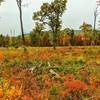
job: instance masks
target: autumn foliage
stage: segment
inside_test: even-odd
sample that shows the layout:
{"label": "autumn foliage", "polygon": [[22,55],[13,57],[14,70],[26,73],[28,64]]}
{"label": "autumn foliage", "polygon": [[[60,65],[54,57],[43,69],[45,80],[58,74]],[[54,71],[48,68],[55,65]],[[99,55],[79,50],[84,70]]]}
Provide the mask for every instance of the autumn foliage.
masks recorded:
{"label": "autumn foliage", "polygon": [[91,48],[93,47],[73,47],[69,46],[71,47],[67,47],[57,48],[58,49],[54,50],[51,48],[30,48],[32,47],[24,48],[16,48],[18,49],[13,48],[9,48],[5,49],[5,48],[0,49],[0,66],[2,66],[0,72],[0,99],[7,100],[17,100],[15,99],[22,100],[66,100],[66,98],[72,100],[81,100],[88,99],[99,100],[100,98],[100,94],[99,96],[100,90],[100,76],[99,78],[100,72],[100,62],[99,47]]}

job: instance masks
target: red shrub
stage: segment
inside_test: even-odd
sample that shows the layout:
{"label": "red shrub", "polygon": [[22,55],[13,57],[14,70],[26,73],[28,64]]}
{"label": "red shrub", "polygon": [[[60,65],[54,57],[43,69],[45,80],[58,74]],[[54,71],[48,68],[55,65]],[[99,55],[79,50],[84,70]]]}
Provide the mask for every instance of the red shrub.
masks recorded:
{"label": "red shrub", "polygon": [[64,86],[72,90],[72,91],[79,90],[87,90],[88,87],[87,86],[85,83],[79,80],[74,80],[70,81],[66,81],[64,84]]}

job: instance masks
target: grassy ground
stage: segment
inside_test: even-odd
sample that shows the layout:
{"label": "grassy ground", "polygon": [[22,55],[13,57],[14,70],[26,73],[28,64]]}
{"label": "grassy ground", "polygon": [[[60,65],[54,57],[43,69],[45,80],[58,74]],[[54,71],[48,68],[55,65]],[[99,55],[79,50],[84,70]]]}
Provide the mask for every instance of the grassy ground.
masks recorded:
{"label": "grassy ground", "polygon": [[98,46],[93,46],[89,47],[89,46],[85,47],[81,46],[82,47],[78,46],[74,47],[59,47],[55,50],[52,49],[47,47],[43,48],[39,47],[35,47],[17,48],[0,48],[0,96],[1,100],[100,100],[100,47]]}

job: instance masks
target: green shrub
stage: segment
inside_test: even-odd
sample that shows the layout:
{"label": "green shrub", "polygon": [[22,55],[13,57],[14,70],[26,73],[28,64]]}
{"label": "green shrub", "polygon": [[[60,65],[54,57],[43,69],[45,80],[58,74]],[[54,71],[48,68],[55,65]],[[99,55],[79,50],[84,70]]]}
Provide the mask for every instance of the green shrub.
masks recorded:
{"label": "green shrub", "polygon": [[54,85],[49,89],[50,94],[53,95],[57,95],[59,91],[59,87]]}

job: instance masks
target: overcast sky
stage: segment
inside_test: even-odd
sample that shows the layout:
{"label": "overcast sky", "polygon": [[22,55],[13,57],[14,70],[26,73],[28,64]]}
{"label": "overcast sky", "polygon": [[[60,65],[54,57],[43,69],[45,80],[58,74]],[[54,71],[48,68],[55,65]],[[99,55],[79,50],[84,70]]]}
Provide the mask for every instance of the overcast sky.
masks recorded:
{"label": "overcast sky", "polygon": [[[65,27],[63,28],[68,27],[76,29],[79,29],[79,27],[83,22],[84,21],[90,24],[93,24],[93,13],[95,8],[96,2],[95,4],[96,0],[68,0],[67,7],[67,9],[62,18],[63,22],[63,27]],[[14,35],[14,33],[16,34],[20,34],[20,29],[19,18],[19,14],[18,9],[16,4],[16,0],[5,0],[5,1],[0,7],[0,33],[5,34],[11,34],[11,30]],[[23,7],[23,13],[24,29],[25,33],[27,33],[31,31],[34,26],[34,21],[32,20],[32,16],[33,12],[39,10],[39,9],[43,2],[49,2],[53,0],[23,0],[23,4],[29,3],[27,4],[30,4],[26,7]],[[98,15],[98,19],[100,18]]]}

